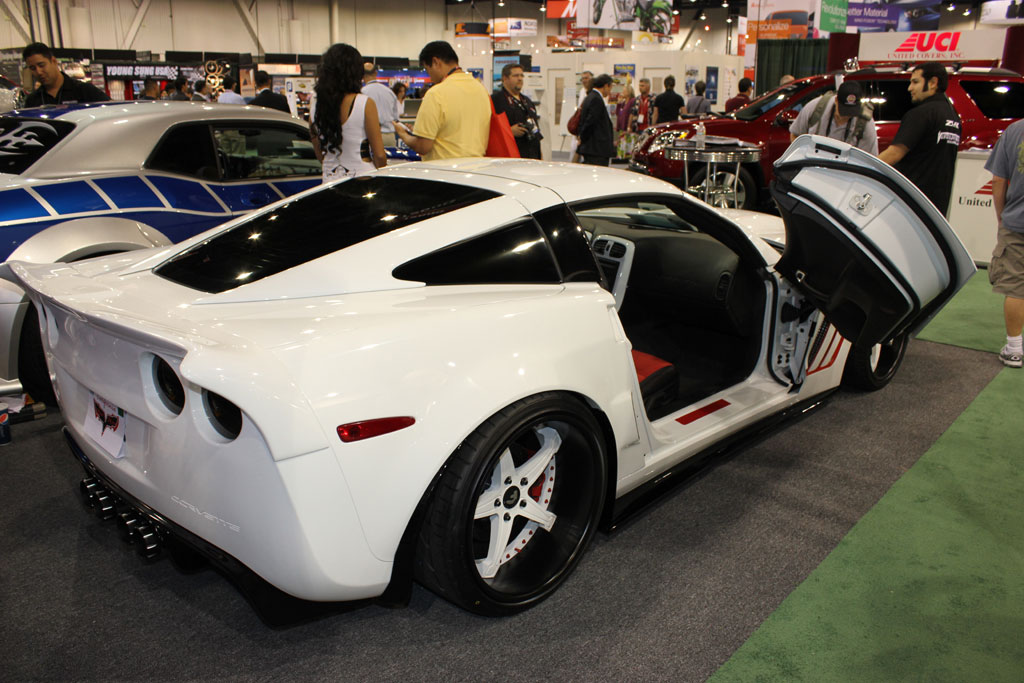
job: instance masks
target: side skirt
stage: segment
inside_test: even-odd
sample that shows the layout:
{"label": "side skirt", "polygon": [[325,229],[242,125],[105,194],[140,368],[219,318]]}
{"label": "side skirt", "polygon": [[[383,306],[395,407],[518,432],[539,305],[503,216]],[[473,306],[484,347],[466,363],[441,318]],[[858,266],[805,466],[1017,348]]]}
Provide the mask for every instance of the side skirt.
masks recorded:
{"label": "side skirt", "polygon": [[625,494],[614,502],[609,522],[602,527],[603,531],[610,532],[666,494],[685,482],[689,481],[697,474],[716,461],[730,457],[762,440],[773,433],[788,421],[805,417],[820,408],[835,389],[793,405],[785,410],[765,418],[685,460],[656,478]]}

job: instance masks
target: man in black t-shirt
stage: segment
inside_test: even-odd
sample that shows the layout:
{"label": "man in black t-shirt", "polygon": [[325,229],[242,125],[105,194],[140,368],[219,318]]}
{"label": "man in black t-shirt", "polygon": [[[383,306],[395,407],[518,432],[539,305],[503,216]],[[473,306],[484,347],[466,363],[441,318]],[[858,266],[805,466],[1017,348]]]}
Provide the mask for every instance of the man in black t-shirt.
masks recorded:
{"label": "man in black t-shirt", "polygon": [[34,79],[41,85],[26,97],[25,107],[34,107],[46,104],[65,104],[85,102],[109,101],[109,96],[91,84],[79,81],[68,76],[61,70],[49,47],[41,42],[29,44],[23,51],[23,58]]}
{"label": "man in black t-shirt", "polygon": [[678,120],[680,111],[685,103],[682,97],[674,91],[675,81],[674,76],[670,75],[664,79],[665,91],[657,96],[654,100],[654,106],[655,110],[652,116],[652,125],[655,124]]}
{"label": "man in black t-shirt", "polygon": [[914,68],[908,89],[915,106],[905,114],[890,146],[879,155],[880,159],[892,165],[916,185],[945,216],[948,212],[954,173],[961,132],[961,120],[945,93],[948,77],[944,67],[936,62],[927,62]]}

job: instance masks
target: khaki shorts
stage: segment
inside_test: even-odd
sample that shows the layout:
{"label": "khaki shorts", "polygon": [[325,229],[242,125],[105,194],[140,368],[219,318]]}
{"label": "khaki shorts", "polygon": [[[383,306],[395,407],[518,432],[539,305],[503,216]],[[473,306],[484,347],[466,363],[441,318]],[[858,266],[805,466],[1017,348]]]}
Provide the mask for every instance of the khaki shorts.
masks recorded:
{"label": "khaki shorts", "polygon": [[1014,298],[1024,299],[1024,233],[1012,231],[1000,225],[998,230],[997,241],[988,270],[989,278],[994,292]]}

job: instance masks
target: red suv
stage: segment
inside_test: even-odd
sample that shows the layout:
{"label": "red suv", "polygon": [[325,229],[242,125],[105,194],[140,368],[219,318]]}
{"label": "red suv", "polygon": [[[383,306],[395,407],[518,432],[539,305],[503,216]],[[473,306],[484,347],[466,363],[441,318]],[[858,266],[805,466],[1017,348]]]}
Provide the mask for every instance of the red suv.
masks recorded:
{"label": "red suv", "polygon": [[[789,126],[804,105],[827,91],[835,89],[835,75],[821,75],[800,79],[757,98],[748,105],[727,115],[704,119],[707,134],[736,138],[758,144],[762,149],[761,160],[740,167],[737,200],[742,209],[769,203],[768,184],[773,177],[773,164],[790,144]],[[950,73],[947,93],[962,120],[961,149],[975,148],[990,149],[1008,124],[1024,116],[1024,78],[1006,69],[965,69]],[[875,117],[880,152],[888,146],[896,133],[902,116],[912,105],[908,90],[911,72],[900,67],[865,68],[844,74],[846,79],[858,81],[875,106]],[[642,134],[632,154],[629,168],[682,185],[684,176],[684,162],[667,159],[665,150],[675,139],[693,136],[697,118],[654,125]],[[705,169],[703,163],[690,162],[690,183],[703,189]],[[718,170],[711,188],[732,188],[735,173]],[[720,203],[733,204],[731,192],[716,193]]]}

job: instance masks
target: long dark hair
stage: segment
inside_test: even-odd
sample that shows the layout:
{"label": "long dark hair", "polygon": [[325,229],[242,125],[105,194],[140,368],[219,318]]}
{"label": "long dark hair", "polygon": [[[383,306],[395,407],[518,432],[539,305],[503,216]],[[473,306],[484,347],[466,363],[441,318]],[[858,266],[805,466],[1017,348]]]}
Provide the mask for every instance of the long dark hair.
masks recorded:
{"label": "long dark hair", "polygon": [[344,95],[361,91],[364,69],[362,56],[355,47],[341,42],[331,46],[323,55],[318,70],[317,82],[315,88],[317,99],[313,125],[322,150],[341,149],[342,143],[341,103]]}

